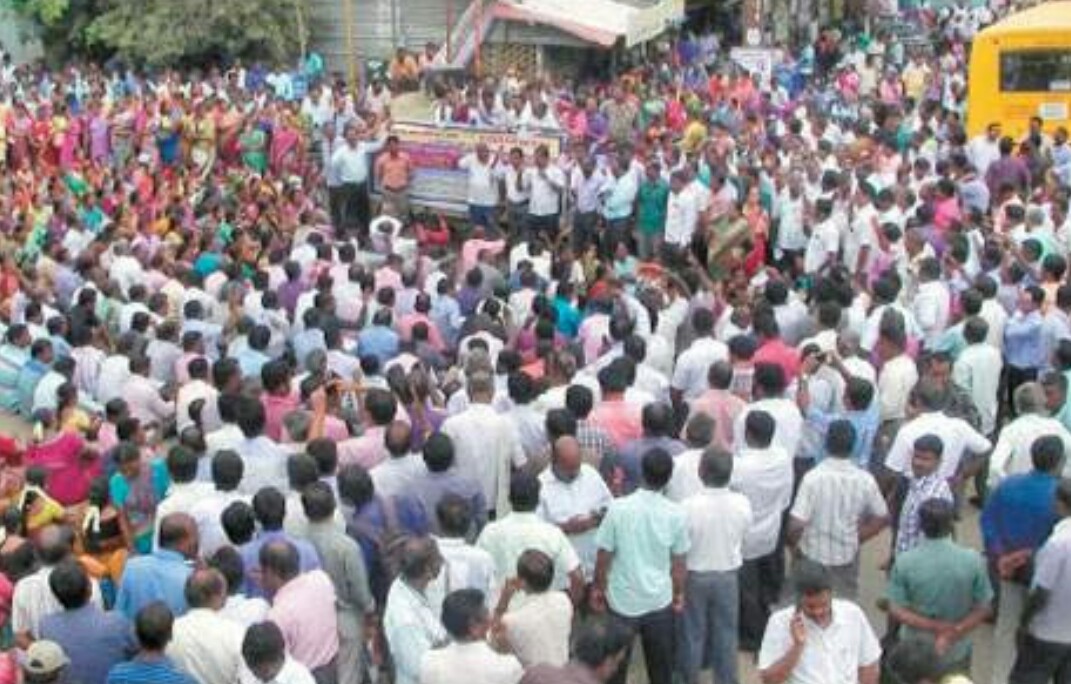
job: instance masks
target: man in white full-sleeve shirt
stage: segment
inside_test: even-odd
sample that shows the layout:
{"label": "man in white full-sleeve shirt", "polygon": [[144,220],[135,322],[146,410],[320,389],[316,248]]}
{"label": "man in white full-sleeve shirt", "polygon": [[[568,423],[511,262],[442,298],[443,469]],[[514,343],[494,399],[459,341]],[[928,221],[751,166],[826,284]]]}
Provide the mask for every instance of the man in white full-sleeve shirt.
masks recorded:
{"label": "man in white full-sleeve shirt", "polygon": [[346,125],[344,135],[345,143],[335,150],[331,157],[330,166],[339,184],[341,229],[346,230],[360,229],[366,231],[371,221],[368,184],[369,172],[369,156],[383,148],[383,141],[371,141],[362,140],[362,125],[358,122],[351,122]]}
{"label": "man in white full-sleeve shirt", "polygon": [[490,373],[478,372],[467,379],[468,407],[461,412],[448,418],[442,425],[442,431],[454,444],[458,473],[481,483],[489,511],[495,511],[500,519],[509,511],[509,483],[512,468],[524,466],[526,460],[521,444],[512,422],[507,416],[497,413],[492,405],[495,391],[494,380]]}

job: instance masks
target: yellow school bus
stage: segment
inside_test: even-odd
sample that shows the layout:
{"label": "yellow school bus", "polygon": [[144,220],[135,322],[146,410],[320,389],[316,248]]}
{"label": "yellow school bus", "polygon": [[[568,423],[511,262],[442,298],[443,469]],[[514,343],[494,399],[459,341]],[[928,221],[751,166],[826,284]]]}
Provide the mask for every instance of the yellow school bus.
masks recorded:
{"label": "yellow school bus", "polygon": [[1002,123],[1002,133],[1017,139],[1026,133],[1031,118],[1038,115],[1043,121],[1044,132],[1051,134],[1057,126],[1068,126],[1071,106],[1071,1],[1063,0],[1041,4],[1012,15],[978,33],[974,40],[969,64],[967,122],[968,134],[973,137],[983,132],[990,123]]}

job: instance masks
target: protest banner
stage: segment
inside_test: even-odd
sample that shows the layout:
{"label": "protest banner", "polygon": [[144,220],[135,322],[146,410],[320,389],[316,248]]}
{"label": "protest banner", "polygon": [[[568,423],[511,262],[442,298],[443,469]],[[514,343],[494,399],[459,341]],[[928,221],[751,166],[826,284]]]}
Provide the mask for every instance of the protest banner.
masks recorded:
{"label": "protest banner", "polygon": [[[556,159],[562,152],[562,138],[557,134],[519,131],[512,131],[455,126],[437,126],[432,124],[412,122],[399,122],[392,126],[391,133],[398,137],[401,149],[410,156],[414,169],[410,190],[410,200],[413,204],[451,213],[464,213],[467,208],[468,173],[458,168],[458,162],[481,142],[485,143],[493,154],[501,153],[503,163],[510,149],[520,147],[530,161],[538,145],[547,145],[552,160]],[[378,192],[378,179],[374,180],[374,187]]]}

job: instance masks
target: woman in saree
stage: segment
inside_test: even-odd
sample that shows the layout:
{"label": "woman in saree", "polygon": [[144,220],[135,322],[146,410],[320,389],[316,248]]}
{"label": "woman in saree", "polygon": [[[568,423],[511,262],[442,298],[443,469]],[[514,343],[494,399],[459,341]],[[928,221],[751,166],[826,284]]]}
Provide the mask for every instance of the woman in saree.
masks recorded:
{"label": "woman in saree", "polygon": [[762,266],[765,262],[769,233],[770,219],[761,202],[760,186],[756,183],[749,188],[741,211],[743,219],[747,224],[751,247],[744,260],[744,269],[749,277],[754,275]]}
{"label": "woman in saree", "polygon": [[192,121],[190,156],[194,176],[202,180],[208,177],[215,165],[217,149],[217,126],[214,112],[210,111],[205,100],[197,103]]}
{"label": "woman in saree", "polygon": [[94,569],[93,575],[99,580],[109,580],[114,587],[118,586],[129,553],[123,533],[119,511],[113,504],[109,496],[109,483],[106,477],[97,477],[90,486],[87,504],[82,512],[81,523],[78,528],[78,538],[82,554],[80,562]]}
{"label": "woman in saree", "polygon": [[[67,111],[65,106],[59,110],[60,114],[54,121],[54,143],[57,147],[57,153],[60,167],[63,171],[68,171],[75,167],[77,161],[81,154],[80,150],[84,131],[82,118]],[[57,121],[62,119],[63,125],[59,125]]]}
{"label": "woman in saree", "polygon": [[266,134],[256,121],[251,119],[247,121],[239,140],[242,161],[245,166],[256,173],[262,175],[266,172],[268,164],[267,149],[268,142]]}
{"label": "woman in saree", "polygon": [[117,447],[116,458],[118,470],[111,478],[109,484],[110,498],[117,511],[125,548],[140,554],[151,553],[157,506],[164,497],[170,481],[163,461],[157,459],[143,461],[140,448],[135,443],[125,442]]}
{"label": "woman in saree", "polygon": [[131,98],[126,100],[112,118],[111,123],[111,130],[110,145],[112,153],[112,160],[116,168],[120,169],[125,168],[133,156],[135,148],[135,138],[137,119],[136,102]]}
{"label": "woman in saree", "polygon": [[293,114],[284,107],[277,117],[271,140],[270,153],[270,168],[276,176],[283,176],[296,172],[299,165],[301,148],[301,135],[298,123]]}
{"label": "woman in saree", "polygon": [[110,156],[110,123],[100,100],[94,100],[90,107],[87,130],[89,153],[89,159],[92,165],[104,166],[108,163]]}
{"label": "woman in saree", "polygon": [[236,166],[240,161],[240,136],[243,128],[244,118],[241,112],[233,102],[220,115],[218,125],[219,153],[224,165],[228,167]]}
{"label": "woman in saree", "polygon": [[10,167],[14,169],[21,169],[30,159],[30,138],[33,127],[33,120],[28,111],[24,102],[15,102],[13,110],[9,117],[8,125],[9,138],[8,142]]}
{"label": "woman in saree", "polygon": [[[47,494],[62,506],[73,506],[85,500],[90,484],[101,472],[101,463],[97,455],[85,448],[86,442],[84,433],[63,422],[63,413],[58,412],[54,417],[42,415],[37,429],[41,431],[34,443],[27,447],[24,462],[28,468],[39,467],[47,473],[44,489]],[[65,402],[71,396],[77,396],[72,384],[66,383],[61,388]]]}
{"label": "woman in saree", "polygon": [[39,108],[36,116],[33,121],[30,136],[30,146],[36,168],[40,171],[46,171],[54,168],[58,161],[58,148],[53,145],[52,136],[53,122],[51,105],[46,103]]}

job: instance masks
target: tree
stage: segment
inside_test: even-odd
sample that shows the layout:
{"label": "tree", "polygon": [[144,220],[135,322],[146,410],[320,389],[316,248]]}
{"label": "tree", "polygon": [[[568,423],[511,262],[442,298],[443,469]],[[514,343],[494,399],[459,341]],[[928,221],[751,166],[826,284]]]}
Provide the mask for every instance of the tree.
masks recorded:
{"label": "tree", "polygon": [[14,0],[17,7],[40,22],[46,29],[46,39],[50,36],[65,43],[65,47],[76,52],[119,57],[132,64],[157,67],[195,64],[217,60],[222,57],[242,57],[282,62],[296,57],[306,38],[304,0]]}

